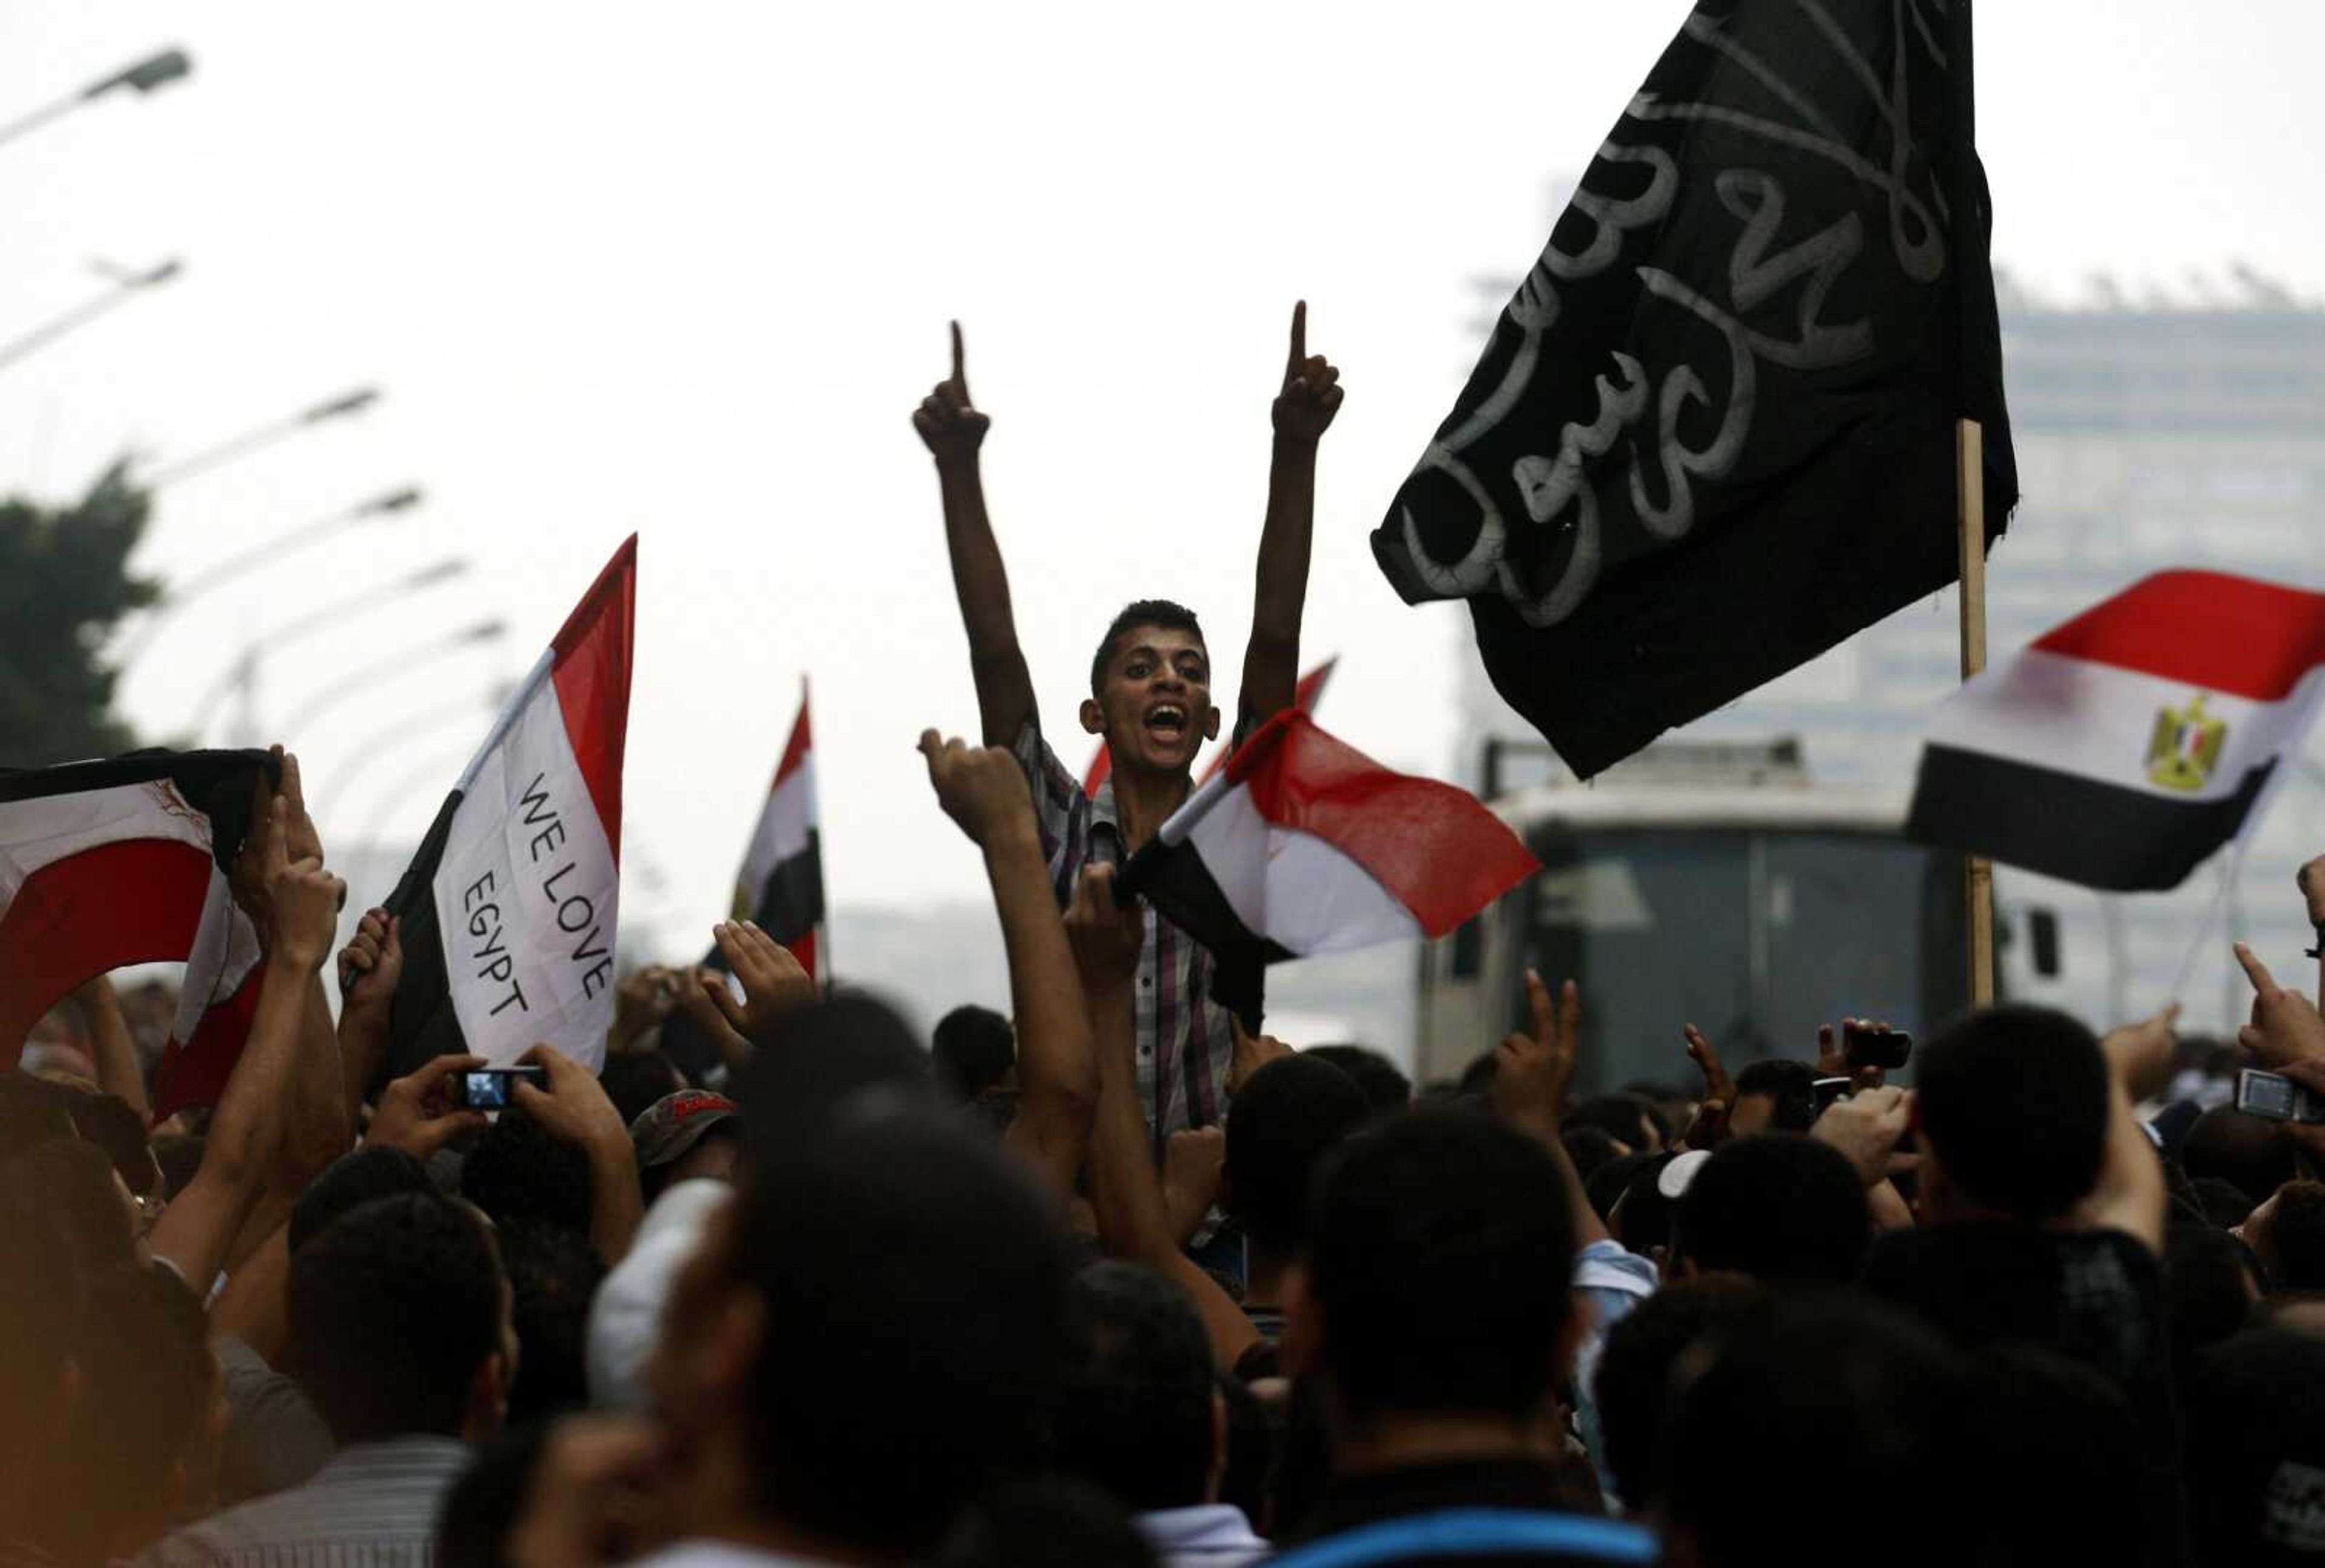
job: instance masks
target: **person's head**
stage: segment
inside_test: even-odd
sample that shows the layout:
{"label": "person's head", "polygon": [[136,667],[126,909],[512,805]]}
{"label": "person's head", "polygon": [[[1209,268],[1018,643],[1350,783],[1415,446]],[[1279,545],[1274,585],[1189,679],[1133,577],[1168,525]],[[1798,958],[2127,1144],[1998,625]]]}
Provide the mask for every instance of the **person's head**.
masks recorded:
{"label": "person's head", "polygon": [[1843,1285],[1855,1277],[1872,1239],[1872,1220],[1862,1182],[1847,1158],[1820,1140],[1792,1136],[1766,1135],[1728,1141],[1696,1171],[1672,1216],[1672,1248],[1675,1263],[1685,1273],[1736,1272],[1774,1285]]}
{"label": "person's head", "polygon": [[838,1107],[854,1096],[876,1088],[933,1103],[930,1055],[895,1009],[865,992],[842,992],[786,1016],[773,1047],[761,1051],[727,1088],[732,1097],[746,1110],[753,1146],[764,1141],[779,1146],[790,1136],[821,1129]]}
{"label": "person's head", "polygon": [[1739,1276],[1709,1276],[1671,1283],[1643,1301],[1607,1331],[1592,1391],[1599,1422],[1605,1464],[1618,1496],[1635,1509],[1651,1496],[1660,1435],[1664,1429],[1675,1369],[1688,1350],[1724,1331],[1765,1298],[1765,1287]]}
{"label": "person's head", "polygon": [[1605,1218],[1611,1234],[1628,1250],[1663,1261],[1669,1251],[1676,1201],[1665,1192],[1664,1173],[1682,1155],[1668,1152],[1645,1157],[1629,1173]]}
{"label": "person's head", "polygon": [[1334,1044],[1306,1048],[1302,1053],[1338,1067],[1364,1093],[1376,1116],[1385,1116],[1408,1108],[1413,1094],[1412,1081],[1386,1055],[1370,1048],[1352,1044]]}
{"label": "person's head", "polygon": [[55,1230],[82,1277],[95,1277],[101,1269],[143,1262],[142,1210],[101,1148],[73,1137],[41,1143],[16,1157],[6,1168],[7,1183],[29,1207],[35,1220]]}
{"label": "person's head", "polygon": [[518,1360],[507,1397],[507,1419],[513,1424],[541,1421],[587,1407],[589,1398],[587,1369],[588,1322],[592,1299],[607,1271],[588,1239],[562,1228],[533,1220],[515,1220],[497,1227],[495,1237],[509,1284]]}
{"label": "person's head", "polygon": [[1254,1073],[1236,1096],[1227,1124],[1223,1192],[1227,1210],[1240,1221],[1254,1248],[1272,1257],[1288,1260],[1305,1237],[1315,1171],[1323,1155],[1370,1117],[1370,1108],[1362,1091],[1338,1068],[1301,1053],[1274,1059]]}
{"label": "person's head", "polygon": [[478,1137],[461,1165],[460,1193],[496,1224],[521,1218],[542,1220],[588,1235],[593,1211],[588,1159],[585,1150],[557,1137],[522,1108],[513,1105],[501,1112]]}
{"label": "person's head", "polygon": [[[1883,1563],[1916,1568],[1972,1561],[1969,1510],[1945,1502],[1966,1495],[1952,1482],[1971,1435],[1962,1400],[1968,1369],[1929,1329],[1901,1313],[1854,1296],[1813,1293],[1772,1299],[1697,1353],[1683,1355],[1656,1485],[1668,1562],[1697,1568],[1726,1568],[1778,1561],[1807,1565],[1860,1563],[1874,1542]],[[1896,1501],[1901,1485],[1938,1502],[1914,1509],[1911,1527],[1901,1527]],[[1802,1494],[1802,1458],[1819,1455],[1811,1493]],[[1799,1510],[1771,1508],[1772,1498],[1802,1498]]]}
{"label": "person's head", "polygon": [[[1597,1190],[1592,1185],[1595,1174],[1612,1163],[1645,1157],[1630,1154],[1623,1144],[1597,1126],[1575,1125],[1568,1127],[1560,1137],[1577,1174],[1585,1183],[1586,1193],[1592,1194],[1595,1210]],[[1619,1196],[1620,1187],[1615,1187],[1615,1196]]]}
{"label": "person's head", "polygon": [[2180,1163],[2192,1182],[2226,1181],[2244,1194],[2248,1205],[2258,1205],[2297,1174],[2293,1146],[2280,1136],[2277,1124],[2222,1104],[2206,1111],[2191,1126],[2180,1146]]}
{"label": "person's head", "polygon": [[742,1130],[737,1104],[724,1095],[700,1090],[683,1090],[663,1097],[633,1120],[630,1130],[644,1201],[649,1206],[671,1183],[693,1179],[731,1180],[740,1149]]}
{"label": "person's head", "polygon": [[1101,1262],[1084,1270],[1075,1280],[1073,1297],[1077,1365],[1070,1370],[1055,1423],[1055,1449],[1060,1468],[1100,1487],[1133,1513],[1188,1507],[1212,1501],[1225,1455],[1225,1406],[1216,1388],[1208,1335],[1190,1300],[1178,1286],[1144,1268],[1120,1262]]}
{"label": "person's head", "polygon": [[108,1093],[66,1090],[62,1098],[79,1137],[103,1149],[131,1192],[142,1198],[162,1199],[166,1197],[144,1117],[119,1096]]}
{"label": "person's head", "polygon": [[2325,1183],[2309,1180],[2288,1182],[2254,1210],[2237,1230],[2263,1262],[2271,1293],[2298,1293],[2325,1290]]}
{"label": "person's head", "polygon": [[2235,1183],[2216,1175],[2190,1179],[2189,1190],[2201,1217],[2209,1227],[2225,1230],[2240,1226],[2256,1206],[2255,1201]]}
{"label": "person's head", "polygon": [[1980,1011],[1942,1031],[1920,1052],[1916,1072],[1917,1119],[1930,1159],[1921,1171],[1925,1202],[1941,1194],[1940,1212],[1959,1207],[2039,1224],[2069,1212],[2090,1192],[2104,1157],[2111,1106],[2108,1070],[2096,1039],[2084,1025],[2061,1012],[2024,1005],[2008,1005]]}
{"label": "person's head", "polygon": [[931,1105],[876,1089],[825,1113],[816,1129],[761,1118],[755,1101],[743,1181],[673,1282],[650,1374],[682,1483],[718,1493],[682,1499],[687,1507],[737,1509],[833,1549],[821,1554],[925,1554],[972,1498],[1040,1461],[1066,1363],[1070,1253],[1056,1206],[1016,1159]]}
{"label": "person's head", "polygon": [[2034,1563],[2129,1563],[2147,1560],[2151,1515],[2136,1504],[2151,1483],[2141,1426],[2121,1387],[2094,1369],[2036,1345],[2020,1343],[1991,1348],[1973,1366],[1964,1404],[1976,1413],[1980,1508],[1976,1512],[1991,1522],[1991,1544],[2007,1550],[1984,1560]]}
{"label": "person's head", "polygon": [[1749,1063],[1735,1075],[1736,1104],[1728,1109],[1728,1126],[1732,1136],[1742,1137],[1770,1132],[1806,1133],[1812,1127],[1816,1115],[1814,1085],[1818,1073],[1807,1063],[1784,1058],[1769,1058]]}
{"label": "person's head", "polygon": [[2166,1232],[2163,1275],[2165,1313],[2178,1366],[2189,1369],[2197,1351],[2236,1332],[2248,1322],[2264,1289],[2263,1270],[2252,1248],[2237,1237],[2200,1221],[2181,1220],[2172,1223]]}
{"label": "person's head", "polygon": [[1211,700],[1209,660],[1200,625],[1192,611],[1164,600],[1141,600],[1125,607],[1110,624],[1091,663],[1091,698],[1082,704],[1079,716],[1086,732],[1104,738],[1116,771],[1151,775],[1186,775],[1203,742],[1218,736],[1221,719]]}
{"label": "person's head", "polygon": [[2325,1482],[2325,1403],[2317,1394],[2325,1385],[2325,1340],[2283,1328],[2256,1328],[2238,1334],[2206,1351],[2184,1391],[2186,1438],[2183,1465],[2189,1500],[2189,1526],[2197,1562],[2261,1567],[2313,1563],[2325,1544],[2318,1502]]}
{"label": "person's head", "polygon": [[63,1090],[42,1079],[13,1068],[0,1072],[0,1164],[41,1143],[77,1137],[77,1128],[65,1107]]}
{"label": "person's head", "polygon": [[291,1256],[287,1289],[288,1338],[283,1369],[300,1383],[341,1445],[418,1434],[478,1438],[497,1429],[517,1360],[509,1285],[486,1222],[465,1204],[432,1192],[410,1192],[374,1200],[339,1216]]}
{"label": "person's head", "polygon": [[956,1103],[968,1104],[987,1090],[1006,1086],[1015,1062],[1015,1034],[1008,1018],[989,1008],[968,1004],[954,1009],[939,1021],[932,1035],[931,1056],[934,1081],[939,1091]]}
{"label": "person's head", "polygon": [[1575,1245],[1560,1166],[1542,1146],[1496,1118],[1432,1110],[1397,1118],[1336,1151],[1318,1185],[1303,1270],[1288,1304],[1287,1350],[1297,1370],[1321,1378],[1336,1445],[1369,1441],[1403,1418],[1455,1416],[1507,1425],[1514,1437],[1535,1433],[1549,1407],[1553,1383],[1566,1372],[1581,1329],[1570,1290]]}
{"label": "person's head", "polygon": [[672,1059],[659,1049],[629,1051],[607,1057],[599,1077],[600,1086],[625,1124],[635,1122],[637,1117],[656,1102],[688,1087],[685,1077]]}
{"label": "person's head", "polygon": [[1561,1130],[1595,1126],[1621,1145],[1626,1151],[1645,1153],[1659,1152],[1664,1142],[1659,1117],[1648,1102],[1639,1097],[1623,1092],[1584,1099],[1568,1112],[1561,1124]]}
{"label": "person's head", "polygon": [[340,1157],[318,1174],[294,1200],[288,1222],[287,1246],[294,1253],[338,1217],[372,1201],[398,1194],[433,1192],[433,1185],[421,1162],[400,1148],[381,1146],[362,1147]]}

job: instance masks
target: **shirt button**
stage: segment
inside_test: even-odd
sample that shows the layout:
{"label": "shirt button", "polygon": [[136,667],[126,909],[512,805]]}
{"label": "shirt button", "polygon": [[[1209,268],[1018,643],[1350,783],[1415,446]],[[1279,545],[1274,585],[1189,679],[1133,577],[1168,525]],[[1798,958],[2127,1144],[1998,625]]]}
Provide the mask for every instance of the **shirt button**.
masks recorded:
{"label": "shirt button", "polygon": [[1141,1046],[1139,1054],[1143,1057],[1152,1057],[1153,1049],[1150,1046]]}
{"label": "shirt button", "polygon": [[1153,983],[1152,977],[1141,976],[1140,984],[1143,988],[1151,988]]}

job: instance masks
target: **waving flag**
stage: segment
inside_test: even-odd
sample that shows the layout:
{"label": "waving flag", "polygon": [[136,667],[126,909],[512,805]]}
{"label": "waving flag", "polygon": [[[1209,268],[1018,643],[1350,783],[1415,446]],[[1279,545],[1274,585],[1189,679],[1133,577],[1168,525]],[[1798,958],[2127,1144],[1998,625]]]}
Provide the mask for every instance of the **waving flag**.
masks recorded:
{"label": "waving flag", "polygon": [[184,961],[179,1009],[156,1085],[159,1114],[214,1099],[246,1035],[262,966],[257,932],[231,897],[227,872],[244,846],[257,788],[274,765],[265,751],[136,752],[118,758],[32,770],[0,770],[0,1066],[14,1066],[29,1028],[79,985],[117,968],[145,961]]}
{"label": "waving flag", "polygon": [[[1300,712],[1313,713],[1338,663],[1335,654],[1301,677],[1295,689],[1293,707]],[[1087,768],[1083,783],[1085,795],[1094,798],[1111,773],[1110,749],[1102,742]],[[1226,765],[1230,748],[1223,747],[1217,750],[1198,783],[1207,783]]]}
{"label": "waving flag", "polygon": [[[1144,897],[1219,958],[1221,1002],[1243,1014],[1261,964],[1404,939],[1444,936],[1541,868],[1502,821],[1462,790],[1387,770],[1319,728],[1305,714],[1287,710],[1273,718],[1231,755],[1225,770],[1198,789],[1125,867],[1121,886]],[[1229,975],[1237,976],[1246,997],[1228,995]]]}
{"label": "waving flag", "polygon": [[801,703],[737,877],[732,917],[751,920],[795,955],[810,976],[820,981],[824,978],[819,967],[820,937],[825,912],[809,697],[803,682]]}
{"label": "waving flag", "polygon": [[1371,538],[1378,565],[1405,599],[1467,598],[1482,660],[1500,693],[1584,776],[1802,663],[1958,575],[1956,420],[1982,422],[1987,540],[2000,533],[2017,496],[1987,240],[1990,211],[1972,139],[1968,1],[1701,0],[1607,136],[1453,406]]}
{"label": "waving flag", "polygon": [[2042,636],[2024,652],[1974,678],[1940,705],[1922,758],[1907,836],[2102,890],[2150,891],[2175,887],[2198,864],[2251,824],[2288,756],[2296,755],[2325,692],[2325,595],[2208,571],[2172,571],[2152,576]]}
{"label": "waving flag", "polygon": [[402,918],[407,968],[392,1006],[393,1046],[383,1076],[400,1076],[436,1055],[466,1051],[505,1065],[541,1041],[596,1069],[614,1014],[623,766],[632,663],[636,537],[620,547],[515,692],[449,796],[385,907]]}

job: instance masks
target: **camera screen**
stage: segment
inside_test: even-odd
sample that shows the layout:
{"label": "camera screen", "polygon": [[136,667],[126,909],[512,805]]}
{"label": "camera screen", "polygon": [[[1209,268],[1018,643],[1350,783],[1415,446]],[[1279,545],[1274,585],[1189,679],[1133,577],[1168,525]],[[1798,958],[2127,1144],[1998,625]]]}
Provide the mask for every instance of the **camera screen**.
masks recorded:
{"label": "camera screen", "polygon": [[509,1105],[508,1079],[492,1071],[476,1071],[463,1074],[466,1104],[471,1109],[505,1109]]}
{"label": "camera screen", "polygon": [[2277,1119],[2290,1119],[2296,1114],[2297,1085],[2291,1080],[2278,1075],[2247,1071],[2240,1080],[2239,1107],[2252,1114]]}

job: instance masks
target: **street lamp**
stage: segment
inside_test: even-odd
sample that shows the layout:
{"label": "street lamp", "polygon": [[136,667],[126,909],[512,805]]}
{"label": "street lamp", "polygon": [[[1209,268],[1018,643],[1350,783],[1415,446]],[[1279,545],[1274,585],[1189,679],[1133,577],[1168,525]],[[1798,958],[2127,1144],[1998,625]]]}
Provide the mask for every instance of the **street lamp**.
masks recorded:
{"label": "street lamp", "polygon": [[313,406],[293,415],[246,431],[156,469],[141,480],[149,492],[263,448],[317,424],[361,413],[375,404],[384,395],[377,387],[364,387]]}
{"label": "street lamp", "polygon": [[191,60],[182,49],[171,48],[161,51],[93,83],[79,92],[51,103],[0,127],[0,145],[12,141],[85,104],[125,88],[144,96],[171,82],[186,79],[191,72]]}
{"label": "street lamp", "polygon": [[141,292],[173,280],[183,272],[182,261],[172,257],[144,272],[127,271],[99,263],[94,268],[113,282],[107,290],[0,348],[0,369],[7,366],[71,331],[112,311]]}
{"label": "street lamp", "polygon": [[506,622],[496,617],[465,626],[445,636],[400,651],[390,657],[334,680],[280,727],[280,735],[293,737],[352,693],[360,693],[375,681],[400,674],[470,646],[496,642],[506,634]]}

